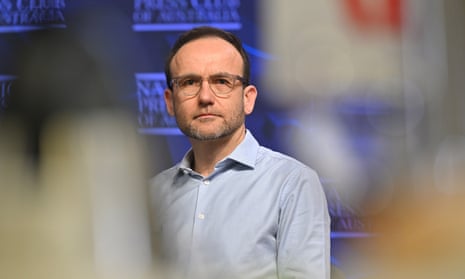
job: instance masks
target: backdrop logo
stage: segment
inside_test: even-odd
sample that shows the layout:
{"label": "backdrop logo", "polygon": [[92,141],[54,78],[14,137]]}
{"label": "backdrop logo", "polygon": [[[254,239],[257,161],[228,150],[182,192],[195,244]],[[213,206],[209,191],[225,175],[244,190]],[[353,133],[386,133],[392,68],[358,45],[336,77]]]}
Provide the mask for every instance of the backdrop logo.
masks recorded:
{"label": "backdrop logo", "polygon": [[7,75],[0,75],[0,111],[2,111],[6,109],[8,104],[7,105],[7,100],[11,93],[11,88],[13,84],[13,82],[16,78],[15,76]]}
{"label": "backdrop logo", "polygon": [[65,0],[0,0],[0,32],[19,32],[45,28],[50,27],[61,28],[65,27],[65,23],[63,11],[65,7]]}
{"label": "backdrop logo", "polygon": [[164,90],[166,86],[164,73],[136,73],[135,75],[137,88],[138,110],[138,119],[140,127],[140,131],[143,133],[158,134],[178,134],[180,133],[178,129],[174,118],[170,116],[166,110],[164,99]]}
{"label": "backdrop logo", "polygon": [[206,25],[215,26],[223,29],[236,30],[241,28],[241,19],[239,14],[240,0],[147,0],[134,0],[133,27],[134,31],[162,31],[185,30],[201,25]]}

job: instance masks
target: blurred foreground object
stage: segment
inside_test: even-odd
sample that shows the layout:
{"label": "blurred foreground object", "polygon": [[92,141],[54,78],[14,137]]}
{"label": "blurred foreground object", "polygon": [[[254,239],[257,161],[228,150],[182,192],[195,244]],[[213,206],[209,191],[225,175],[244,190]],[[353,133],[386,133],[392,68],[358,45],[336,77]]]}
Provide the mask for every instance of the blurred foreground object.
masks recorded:
{"label": "blurred foreground object", "polygon": [[[137,136],[131,122],[125,113],[106,113],[100,111],[83,115],[61,114],[47,123],[41,131],[39,163],[35,172],[28,162],[27,153],[22,150],[19,136],[16,141],[1,142],[2,155],[0,161],[2,182],[0,189],[0,248],[0,278],[151,278],[153,265],[152,261],[148,212],[146,206],[144,144]],[[1,129],[13,136],[14,131]]]}
{"label": "blurred foreground object", "polygon": [[11,93],[5,113],[0,116],[0,278],[41,278],[45,279],[78,278],[115,279],[138,278],[155,278],[162,272],[157,269],[152,256],[149,219],[146,198],[146,182],[149,163],[144,140],[138,133],[134,115],[122,105],[120,98],[126,85],[103,58],[101,41],[79,37],[70,30],[44,30],[31,33],[29,44],[18,52],[18,78]]}
{"label": "blurred foreground object", "polygon": [[[434,190],[434,179],[426,175],[422,178],[402,181],[398,183],[399,194],[385,210],[374,218],[371,222],[375,235],[362,242],[356,248],[360,256],[356,258],[350,256],[351,251],[346,251],[346,260],[351,263],[351,271],[361,274],[360,278],[373,278],[382,279],[386,278],[413,279],[432,279],[441,278],[456,279],[465,278],[465,267],[462,262],[465,257],[465,220],[461,215],[465,208],[465,196],[462,192],[452,195],[433,190],[427,194],[417,195],[407,190],[419,185]],[[455,178],[458,187],[463,188],[465,184],[465,177],[463,173]]]}
{"label": "blurred foreground object", "polygon": [[[393,180],[400,176],[407,176],[424,167],[425,162],[439,161],[433,171],[442,172],[441,154],[449,152],[442,147],[448,139],[465,135],[465,102],[463,74],[465,70],[465,38],[462,30],[465,25],[465,2],[461,0],[440,1],[404,0],[338,0],[295,1],[291,3],[275,1],[261,1],[263,26],[262,47],[274,58],[267,61],[263,78],[266,94],[262,94],[270,103],[290,111],[289,115],[297,122],[292,128],[296,131],[294,137],[288,140],[289,148],[299,159],[316,168],[331,185],[345,203],[359,211],[361,215],[372,215],[389,205],[392,193]],[[423,186],[409,185],[420,191]]]}

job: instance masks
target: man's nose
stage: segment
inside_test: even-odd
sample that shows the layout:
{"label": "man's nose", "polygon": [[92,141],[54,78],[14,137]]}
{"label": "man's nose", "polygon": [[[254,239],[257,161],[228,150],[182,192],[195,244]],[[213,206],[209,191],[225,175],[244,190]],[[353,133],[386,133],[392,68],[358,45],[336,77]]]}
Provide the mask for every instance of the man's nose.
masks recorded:
{"label": "man's nose", "polygon": [[211,101],[214,97],[214,93],[211,89],[209,83],[210,82],[206,79],[203,79],[201,82],[199,92],[199,99],[203,101]]}

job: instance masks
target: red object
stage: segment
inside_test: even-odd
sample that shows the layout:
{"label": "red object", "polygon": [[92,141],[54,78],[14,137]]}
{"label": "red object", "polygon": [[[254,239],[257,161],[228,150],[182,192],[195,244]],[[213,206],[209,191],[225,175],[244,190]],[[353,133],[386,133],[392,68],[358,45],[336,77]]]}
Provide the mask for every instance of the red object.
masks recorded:
{"label": "red object", "polygon": [[398,33],[401,29],[402,25],[402,18],[403,0],[344,0],[346,10],[352,23],[357,27],[365,31],[372,30],[388,29]]}

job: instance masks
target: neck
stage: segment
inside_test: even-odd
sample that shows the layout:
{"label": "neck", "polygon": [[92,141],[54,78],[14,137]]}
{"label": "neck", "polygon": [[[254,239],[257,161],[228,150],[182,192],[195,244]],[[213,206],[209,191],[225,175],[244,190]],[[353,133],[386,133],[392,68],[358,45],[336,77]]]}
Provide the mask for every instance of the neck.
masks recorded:
{"label": "neck", "polygon": [[213,172],[215,165],[220,161],[226,157],[241,143],[245,136],[245,127],[243,126],[234,133],[227,137],[214,140],[204,141],[200,141],[191,139],[192,148],[193,152],[193,170],[199,173],[205,177],[209,175]]}

